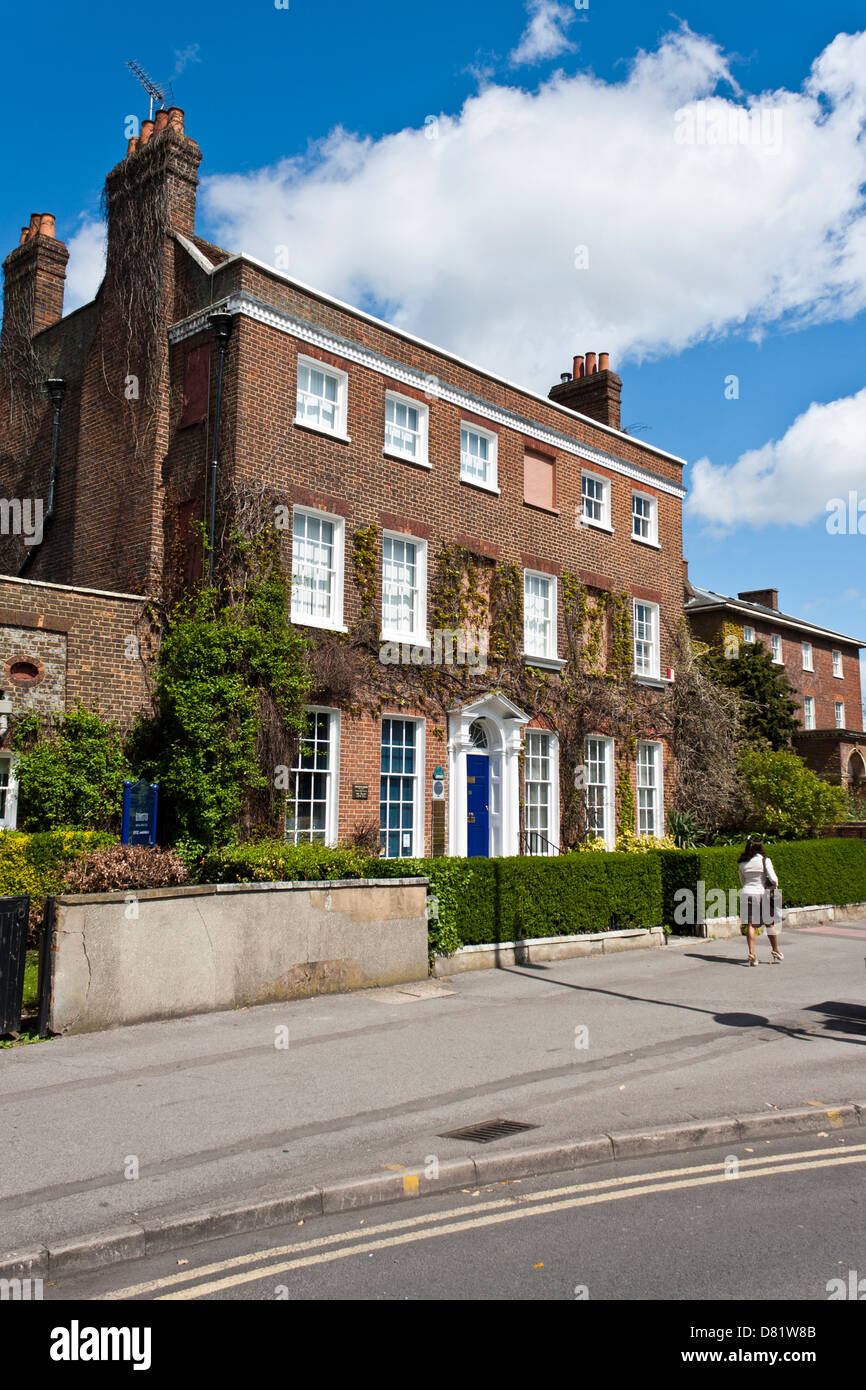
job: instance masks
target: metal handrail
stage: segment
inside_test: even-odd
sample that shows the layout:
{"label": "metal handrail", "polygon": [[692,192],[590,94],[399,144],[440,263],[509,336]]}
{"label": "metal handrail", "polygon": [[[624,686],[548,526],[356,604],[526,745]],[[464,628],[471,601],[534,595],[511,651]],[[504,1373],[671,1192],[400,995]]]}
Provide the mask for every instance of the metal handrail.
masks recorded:
{"label": "metal handrail", "polygon": [[[521,843],[522,853],[529,855],[543,854],[541,855],[554,854],[558,855],[565,852],[539,832],[534,830],[521,832]],[[537,848],[538,844],[544,848]]]}

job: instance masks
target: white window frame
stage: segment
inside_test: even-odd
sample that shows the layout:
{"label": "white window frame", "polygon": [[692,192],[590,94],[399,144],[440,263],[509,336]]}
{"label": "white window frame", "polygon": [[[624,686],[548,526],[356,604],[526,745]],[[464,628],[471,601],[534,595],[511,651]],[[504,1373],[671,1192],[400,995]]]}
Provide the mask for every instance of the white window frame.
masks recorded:
{"label": "white window frame", "polygon": [[[345,518],[309,507],[297,505],[293,507],[292,520],[292,585],[291,622],[296,625],[343,632],[347,631],[343,621],[345,550]],[[297,590],[295,576],[295,520],[299,514],[331,523],[333,527],[333,586],[331,594],[331,619],[326,622],[318,621],[311,615],[301,612],[297,601]]]}
{"label": "white window frame", "polygon": [[[636,833],[640,836],[664,836],[664,790],[663,781],[664,773],[663,744],[657,741],[639,741],[637,745],[636,770]],[[652,765],[655,784],[651,787],[641,786],[641,750],[652,749]],[[651,792],[651,810],[653,821],[653,830],[641,829],[641,817],[642,813],[641,798],[641,793]]]}
{"label": "white window frame", "polygon": [[844,679],[843,668],[843,655],[841,651],[837,649],[832,649],[833,674],[834,678]]}
{"label": "white window frame", "polygon": [[843,729],[846,727],[845,720],[845,706],[844,701],[834,701],[834,707],[835,727],[838,729]]}
{"label": "white window frame", "polygon": [[815,700],[813,696],[804,696],[803,723],[805,730],[814,730],[816,726],[815,715]]}
{"label": "white window frame", "polygon": [[[557,737],[551,730],[536,728],[526,729],[524,772],[524,801],[526,824],[526,839],[527,853],[536,853],[530,848],[532,831],[537,831],[548,843],[548,847],[537,850],[539,854],[554,855],[558,853],[560,825],[559,784],[559,746]],[[529,825],[531,807],[529,788],[534,786],[547,788],[547,831]],[[548,776],[546,780],[539,778],[530,778],[529,773],[532,768],[532,759],[544,757],[548,760]],[[547,739],[547,753],[533,753],[531,749],[536,739]]]}
{"label": "white window frame", "polygon": [[[383,452],[387,457],[418,466],[430,468],[428,453],[429,407],[416,399],[393,391],[387,390],[385,397],[384,445]],[[415,456],[398,448],[388,442],[389,423],[387,419],[388,402],[408,407],[415,410],[418,416],[417,445],[417,452]]]}
{"label": "white window frame", "polygon": [[[382,587],[381,632],[382,640],[418,645],[429,645],[429,635],[427,631],[427,541],[405,533],[387,530],[383,532],[382,549]],[[415,625],[411,631],[402,631],[386,626],[385,583],[385,555],[386,541],[409,544],[415,546],[415,589],[417,597],[415,608]]]}
{"label": "white window frame", "polygon": [[603,744],[605,776],[602,801],[602,830],[600,836],[587,830],[590,838],[602,838],[608,849],[614,849],[616,837],[616,818],[614,772],[614,740],[609,737],[595,734],[586,736],[584,743],[584,765],[587,771],[587,781],[584,789],[587,794],[591,787],[603,786],[599,783],[590,783],[588,779],[589,766],[588,747],[590,740]]}
{"label": "white window frame", "polygon": [[756,639],[755,636],[755,631],[754,627],[748,625],[744,625],[743,630],[743,640],[745,644],[754,644]]}
{"label": "white window frame", "polygon": [[[413,808],[412,844],[408,854],[398,856],[402,858],[424,858],[425,842],[425,820],[426,752],[425,746],[426,724],[424,717],[411,716],[399,711],[393,712],[385,710],[381,714],[379,741],[380,756],[379,767],[379,818],[381,823],[381,776],[412,776],[414,780],[412,804]],[[394,720],[415,724],[415,770],[413,774],[398,773],[386,774],[381,773],[381,755],[383,724],[385,720]],[[385,854],[385,858],[396,857]]]}
{"label": "white window frame", "polygon": [[810,672],[814,670],[813,661],[813,648],[811,643],[806,641],[801,641],[802,669]]}
{"label": "white window frame", "polygon": [[[633,672],[635,676],[647,679],[660,679],[660,609],[658,604],[639,599],[633,599],[632,619],[633,623]],[[639,606],[650,611],[652,632],[651,640],[652,654],[651,669],[647,670],[641,669],[638,658],[638,644],[639,640],[637,611]]]}
{"label": "white window frame", "polygon": [[782,639],[780,634],[776,633],[770,634],[771,657],[774,664],[784,664],[783,657]]}
{"label": "white window frame", "polygon": [[[584,468],[581,472],[581,524],[613,534],[613,528],[611,521],[611,487],[609,479]],[[601,519],[588,516],[586,512],[586,498],[583,491],[584,480],[590,480],[602,486],[602,498],[591,499],[601,506]]]}
{"label": "white window frame", "polygon": [[[295,424],[322,434],[349,442],[347,432],[347,413],[348,377],[347,373],[315,358],[299,355],[297,362],[296,395],[296,411]],[[301,368],[317,371],[334,379],[337,385],[335,408],[335,424],[333,428],[308,418],[301,410]]]}
{"label": "white window frame", "polygon": [[[658,537],[658,500],[653,495],[633,489],[632,494],[631,529],[631,537],[635,542],[655,548],[661,549]],[[649,504],[649,517],[638,517],[634,509],[637,500]],[[648,532],[646,536],[639,534],[635,531],[635,522],[639,519],[647,523],[648,527]]]}
{"label": "white window frame", "polygon": [[341,711],[337,708],[317,705],[305,707],[305,713],[312,715],[327,715],[329,720],[329,769],[323,774],[319,770],[300,768],[302,739],[299,744],[295,767],[291,768],[292,784],[289,795],[290,802],[297,810],[296,779],[299,774],[309,773],[314,776],[318,772],[327,777],[325,805],[325,840],[321,841],[304,832],[290,831],[288,825],[289,813],[287,808],[285,831],[286,840],[293,844],[322,843],[330,846],[337,845],[338,839],[340,738],[341,734]]}
{"label": "white window frame", "polygon": [[[460,480],[470,485],[498,495],[500,491],[498,484],[498,435],[466,420],[460,420]],[[473,475],[468,475],[464,470],[464,431],[487,440],[488,446],[488,476],[484,481]]]}
{"label": "white window frame", "polygon": [[14,753],[5,752],[0,755],[0,775],[5,775],[7,779],[6,786],[2,790],[5,794],[5,798],[0,796],[2,803],[2,814],[0,814],[0,830],[16,830],[17,824],[18,781],[17,773],[18,757]]}
{"label": "white window frame", "polygon": [[[557,613],[558,597],[556,577],[545,572],[524,568],[523,601],[524,616],[523,629],[524,656],[554,661],[558,659]],[[539,580],[545,582],[548,587],[549,616],[547,649],[543,651],[533,650],[529,645],[529,637],[527,589],[529,580]]]}

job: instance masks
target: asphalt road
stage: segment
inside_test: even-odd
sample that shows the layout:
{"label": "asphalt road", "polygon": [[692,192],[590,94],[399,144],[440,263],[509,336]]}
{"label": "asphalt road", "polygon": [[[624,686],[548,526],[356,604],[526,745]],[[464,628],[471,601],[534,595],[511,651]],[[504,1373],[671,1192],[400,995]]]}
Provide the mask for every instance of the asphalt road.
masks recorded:
{"label": "asphalt road", "polygon": [[801,1138],[751,1142],[734,1150],[700,1150],[639,1161],[599,1164],[576,1172],[483,1187],[206,1243],[45,1286],[45,1300],[196,1301],[472,1300],[677,1301],[755,1300],[755,1318],[764,1323],[782,1318],[782,1310],[766,1308],[773,1300],[829,1301],[831,1291],[850,1293],[852,1270],[866,1295],[866,1129]]}

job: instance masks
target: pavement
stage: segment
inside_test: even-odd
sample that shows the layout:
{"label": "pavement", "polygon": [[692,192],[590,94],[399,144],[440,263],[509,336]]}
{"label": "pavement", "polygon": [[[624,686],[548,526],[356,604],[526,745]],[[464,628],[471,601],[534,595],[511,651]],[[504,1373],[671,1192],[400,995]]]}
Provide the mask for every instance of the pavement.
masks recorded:
{"label": "pavement", "polygon": [[[617,1152],[611,1137],[670,1126],[657,1148],[709,1142],[701,1126],[720,1118],[755,1115],[786,1132],[808,1126],[819,1134],[862,1121],[857,1102],[866,1102],[862,1051],[866,1038],[866,922],[843,922],[783,933],[784,964],[769,966],[767,940],[759,939],[760,968],[748,969],[743,941],[679,941],[660,950],[463,974],[444,980],[142,1025],[0,1051],[0,1252],[66,1249],[66,1269],[92,1267],[94,1231],[119,1230],[102,1261],[128,1258],[181,1238],[171,1225],[191,1211],[264,1206],[247,1224],[277,1223],[279,1198],[307,1194],[311,1210],[323,1211],[322,1191],[333,1192],[331,1211],[357,1204],[352,1194],[367,1184],[367,1201],[419,1190],[415,1175],[443,1170],[442,1186],[461,1186],[455,1160],[476,1176],[483,1159],[508,1154],[531,1170],[532,1152],[597,1140],[596,1161]],[[488,1146],[444,1136],[451,1130],[498,1116],[533,1126]],[[788,1122],[781,1113],[796,1109],[802,1118]]]}

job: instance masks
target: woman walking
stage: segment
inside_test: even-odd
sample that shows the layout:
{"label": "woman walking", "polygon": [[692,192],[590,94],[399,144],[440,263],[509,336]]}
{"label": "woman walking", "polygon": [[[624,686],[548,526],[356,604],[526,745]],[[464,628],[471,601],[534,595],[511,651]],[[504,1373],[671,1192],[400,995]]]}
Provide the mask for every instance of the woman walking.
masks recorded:
{"label": "woman walking", "polygon": [[762,925],[766,925],[771,949],[771,963],[781,962],[784,958],[778,947],[777,926],[772,907],[772,892],[778,888],[779,881],[771,860],[767,858],[762,841],[756,837],[749,837],[738,865],[741,886],[740,903],[741,932],[748,937],[749,966],[756,966],[755,938],[760,932]]}

